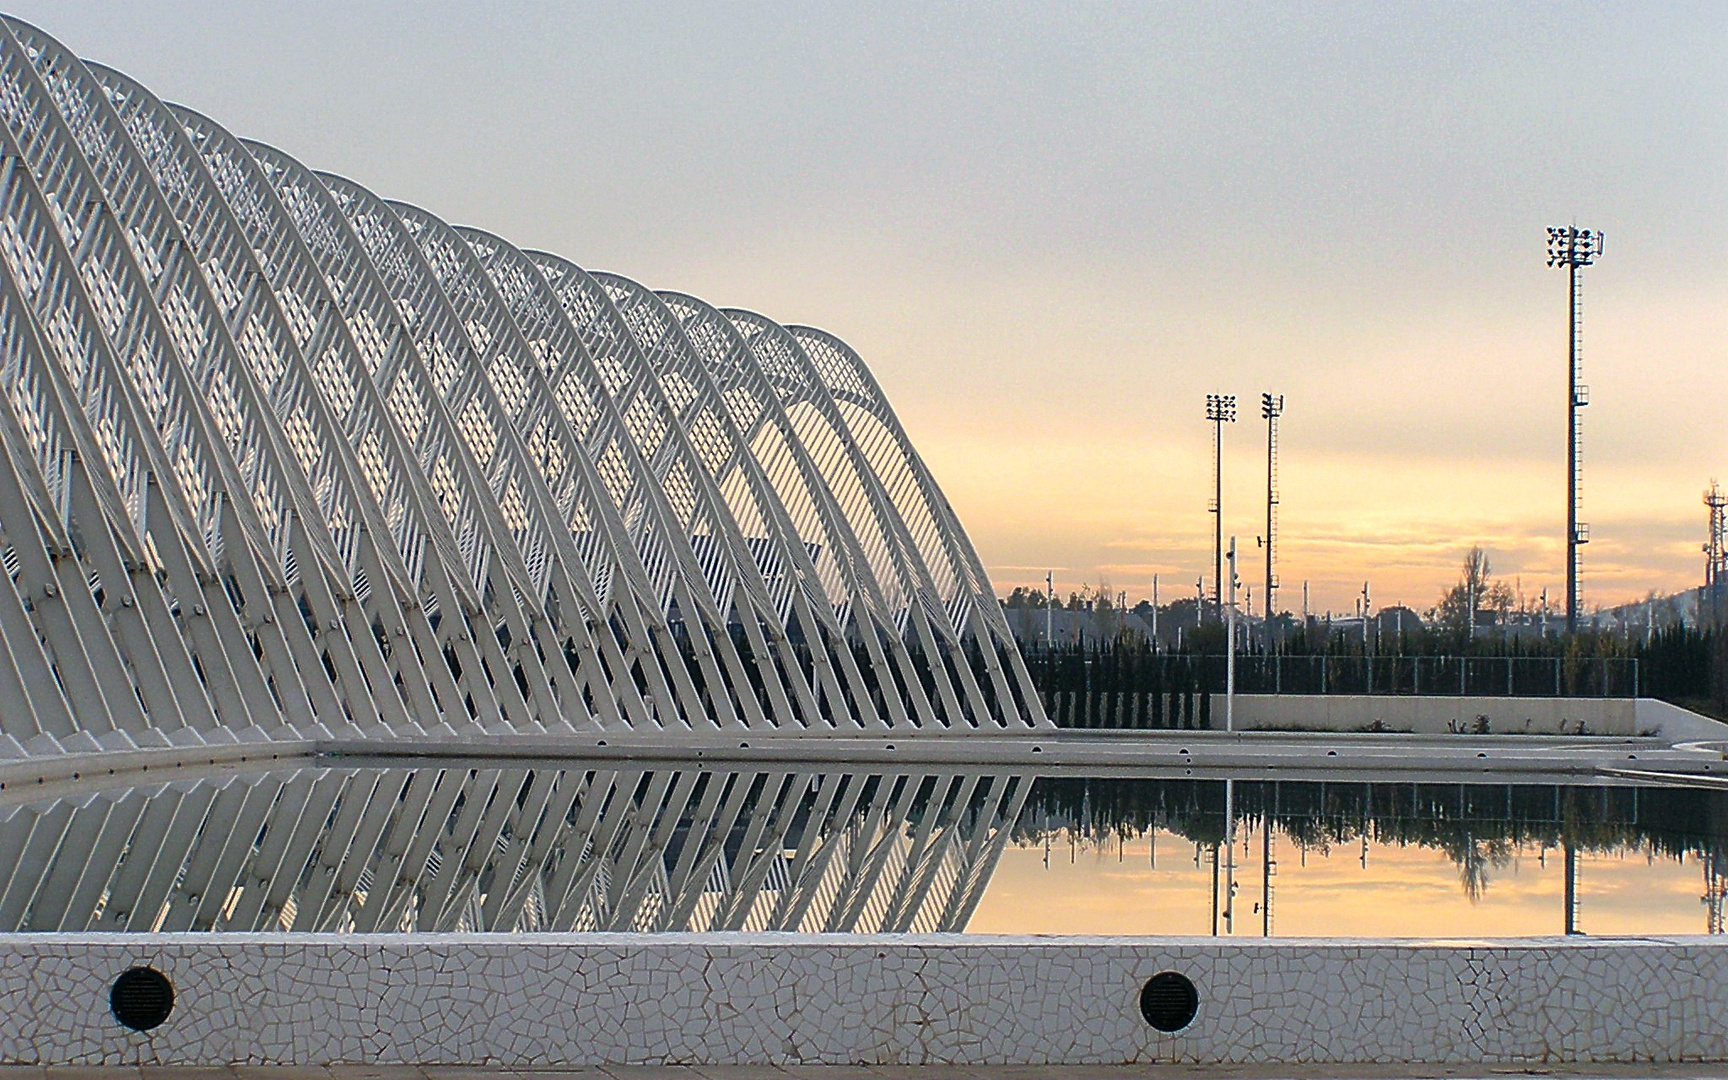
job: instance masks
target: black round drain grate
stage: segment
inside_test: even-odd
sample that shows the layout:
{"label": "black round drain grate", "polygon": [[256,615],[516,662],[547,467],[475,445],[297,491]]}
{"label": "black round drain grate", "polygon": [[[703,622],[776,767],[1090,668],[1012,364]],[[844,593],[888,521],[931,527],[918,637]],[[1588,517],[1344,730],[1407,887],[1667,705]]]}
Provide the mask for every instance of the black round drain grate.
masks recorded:
{"label": "black round drain grate", "polygon": [[1197,990],[1192,981],[1182,974],[1165,970],[1155,975],[1145,983],[1140,995],[1140,1010],[1147,1023],[1161,1032],[1172,1033],[1186,1028],[1196,1016],[1199,1000]]}
{"label": "black round drain grate", "polygon": [[147,1031],[158,1027],[169,1017],[174,1005],[174,990],[171,982],[163,973],[149,966],[137,966],[127,970],[117,977],[111,988],[110,1003],[113,1014],[120,1024],[137,1031]]}

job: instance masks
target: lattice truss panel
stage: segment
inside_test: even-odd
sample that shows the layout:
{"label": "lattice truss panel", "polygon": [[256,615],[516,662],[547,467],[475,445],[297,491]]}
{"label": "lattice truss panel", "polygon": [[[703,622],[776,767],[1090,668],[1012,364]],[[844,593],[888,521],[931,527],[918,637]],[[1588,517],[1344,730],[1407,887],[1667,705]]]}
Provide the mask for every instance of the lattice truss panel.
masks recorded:
{"label": "lattice truss panel", "polygon": [[763,730],[902,733],[1025,729],[1047,724],[977,555],[862,361],[831,335],[645,287],[444,222],[230,134],[203,116],[164,104],[122,74],[81,62],[33,27],[7,20],[0,31],[0,435],[0,748],[35,753],[297,734]]}
{"label": "lattice truss panel", "polygon": [[779,930],[813,932],[928,932],[964,930],[1032,786],[1025,776],[947,774],[588,770],[461,767],[448,769],[310,769],[196,780],[0,808],[0,931],[240,931]]}

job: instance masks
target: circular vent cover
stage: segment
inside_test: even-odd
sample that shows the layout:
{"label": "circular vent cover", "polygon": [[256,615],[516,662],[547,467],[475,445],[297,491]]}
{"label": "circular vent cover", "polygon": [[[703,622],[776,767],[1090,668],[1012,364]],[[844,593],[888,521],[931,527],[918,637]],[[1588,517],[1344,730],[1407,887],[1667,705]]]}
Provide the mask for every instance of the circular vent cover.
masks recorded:
{"label": "circular vent cover", "polygon": [[174,990],[171,982],[163,973],[149,966],[136,966],[122,973],[113,983],[110,996],[111,1009],[118,1023],[137,1031],[147,1031],[158,1027],[169,1017],[174,1005]]}
{"label": "circular vent cover", "polygon": [[1189,978],[1177,972],[1165,971],[1155,975],[1145,983],[1140,995],[1140,1010],[1147,1023],[1161,1032],[1172,1033],[1186,1028],[1195,1018],[1199,1001],[1197,989]]}

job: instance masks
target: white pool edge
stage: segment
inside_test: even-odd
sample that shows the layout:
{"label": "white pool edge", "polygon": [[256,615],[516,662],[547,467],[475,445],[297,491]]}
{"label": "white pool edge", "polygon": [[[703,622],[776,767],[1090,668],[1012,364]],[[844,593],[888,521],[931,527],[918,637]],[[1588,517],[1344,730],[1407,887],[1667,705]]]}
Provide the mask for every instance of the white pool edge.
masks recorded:
{"label": "white pool edge", "polygon": [[[516,1067],[622,1064],[1236,1064],[1541,1063],[1728,1061],[1728,939],[1699,937],[1582,938],[1458,941],[844,935],[734,934],[385,935],[171,934],[162,935],[0,935],[0,1063],[37,1065],[462,1064]],[[118,973],[142,964],[170,977],[177,1000],[168,1021],[147,1034],[128,1031],[110,1010],[109,989]],[[1156,1032],[1141,1015],[1138,996],[1147,978],[1167,969],[1192,979],[1200,998],[1194,1023],[1174,1035]]]}

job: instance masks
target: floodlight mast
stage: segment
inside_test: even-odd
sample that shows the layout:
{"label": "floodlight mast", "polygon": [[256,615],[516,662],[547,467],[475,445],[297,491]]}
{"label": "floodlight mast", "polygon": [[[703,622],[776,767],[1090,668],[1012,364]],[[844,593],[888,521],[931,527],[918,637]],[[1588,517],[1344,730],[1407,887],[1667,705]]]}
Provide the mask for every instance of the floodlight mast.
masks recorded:
{"label": "floodlight mast", "polygon": [[1265,561],[1264,608],[1267,645],[1272,644],[1273,619],[1276,614],[1275,595],[1277,584],[1275,567],[1276,557],[1276,511],[1279,501],[1277,486],[1277,449],[1278,421],[1284,409],[1284,396],[1262,393],[1262,414],[1267,423],[1267,471],[1265,540],[1266,552]]}
{"label": "floodlight mast", "polygon": [[1728,577],[1728,495],[1724,493],[1716,481],[1712,479],[1710,487],[1704,492],[1703,501],[1709,512],[1709,529],[1707,542],[1704,546],[1706,558],[1704,595],[1709,605],[1710,626],[1719,626],[1721,622],[1721,604],[1724,582]]}
{"label": "floodlight mast", "polygon": [[1214,574],[1213,609],[1215,616],[1222,617],[1223,607],[1223,541],[1221,507],[1221,455],[1223,422],[1235,422],[1237,414],[1237,401],[1235,395],[1207,394],[1206,399],[1206,419],[1214,424],[1214,495],[1209,508],[1214,517]]}
{"label": "floodlight mast", "polygon": [[1580,269],[1591,264],[1604,250],[1604,234],[1599,230],[1581,230],[1574,226],[1548,228],[1548,267],[1567,267],[1569,284],[1569,400],[1567,564],[1566,631],[1576,633],[1579,604],[1579,547],[1588,541],[1588,526],[1578,520],[1580,506],[1581,438],[1581,408],[1588,404],[1588,388],[1580,382],[1581,310]]}

